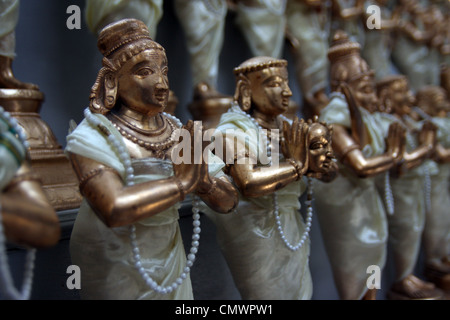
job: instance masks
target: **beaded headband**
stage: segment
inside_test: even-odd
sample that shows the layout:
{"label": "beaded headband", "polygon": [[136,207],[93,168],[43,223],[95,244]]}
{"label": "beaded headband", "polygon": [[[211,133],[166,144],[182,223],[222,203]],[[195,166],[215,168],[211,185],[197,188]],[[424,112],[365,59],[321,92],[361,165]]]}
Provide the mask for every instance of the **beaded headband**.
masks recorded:
{"label": "beaded headband", "polygon": [[[248,60],[242,64],[238,67],[234,68],[233,73],[236,75],[249,73],[273,67],[286,67],[287,65],[287,61],[283,59],[275,59],[271,60],[263,61],[258,57],[253,59]],[[257,62],[260,61],[262,62]]]}

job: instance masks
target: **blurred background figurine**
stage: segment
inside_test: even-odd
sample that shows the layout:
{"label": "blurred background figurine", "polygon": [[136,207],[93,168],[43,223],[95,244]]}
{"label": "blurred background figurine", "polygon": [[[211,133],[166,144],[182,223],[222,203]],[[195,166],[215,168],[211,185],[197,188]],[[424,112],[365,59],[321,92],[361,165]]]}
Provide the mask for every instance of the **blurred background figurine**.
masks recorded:
{"label": "blurred background figurine", "polygon": [[330,27],[330,0],[288,0],[286,11],[287,27],[286,36],[289,41],[290,47],[293,55],[295,72],[303,100],[302,114],[306,118],[311,118],[315,115],[319,115],[321,110],[328,102],[327,92],[328,86],[328,69],[329,65],[327,55]]}
{"label": "blurred background figurine", "polygon": [[359,44],[349,40],[345,32],[337,31],[334,36],[334,40],[328,52],[330,63],[330,82],[332,91],[330,103],[321,111],[320,119],[333,125],[333,148],[339,163],[339,173],[335,180],[327,184],[316,181],[314,185],[316,197],[316,210],[324,243],[330,262],[337,290],[341,299],[376,299],[376,289],[367,287],[367,271],[369,266],[378,266],[382,271],[386,261],[388,229],[383,201],[376,188],[375,177],[396,167],[401,160],[401,151],[403,147],[404,129],[398,124],[391,124],[386,142],[380,125],[372,114],[379,110],[373,72],[361,57]]}
{"label": "blurred background figurine", "polygon": [[253,56],[271,56],[280,58],[283,53],[286,20],[284,14],[286,6],[286,0],[275,1],[269,0],[199,0],[193,1],[175,0],[174,5],[176,14],[185,33],[186,43],[190,56],[193,87],[193,100],[188,108],[195,119],[201,119],[207,127],[215,127],[223,113],[231,106],[232,98],[219,92],[218,83],[219,62],[224,40],[224,32],[227,14],[230,10],[236,15],[235,23],[240,30]]}
{"label": "blurred background figurine", "polygon": [[36,84],[25,83],[15,78],[12,69],[12,63],[16,55],[15,48],[16,41],[15,36],[15,29],[18,23],[20,2],[19,0],[1,0],[0,3],[0,88],[21,89],[37,89]]}
{"label": "blurred background figurine", "polygon": [[425,86],[418,91],[416,95],[417,101],[417,106],[420,110],[416,109],[422,120],[428,120],[433,122],[437,127],[437,140],[436,151],[433,159],[436,163],[438,167],[438,171],[431,175],[430,206],[426,213],[427,214],[423,237],[423,243],[425,258],[425,266],[424,275],[449,295],[450,289],[450,218],[448,207],[450,207],[450,193],[449,189],[450,173],[450,120],[449,116],[450,108],[450,104],[447,93],[442,87],[436,86]]}
{"label": "blurred background figurine", "polygon": [[414,275],[414,269],[418,261],[422,236],[424,228],[426,212],[430,210],[428,203],[430,195],[429,183],[430,175],[436,173],[436,165],[429,159],[435,150],[436,128],[434,124],[428,120],[418,122],[412,119],[412,111],[415,101],[414,96],[409,87],[407,78],[402,75],[390,75],[377,82],[377,90],[381,105],[385,112],[377,112],[379,122],[383,124],[385,134],[389,125],[396,122],[404,126],[406,130],[406,144],[403,153],[403,163],[397,168],[393,169],[390,179],[386,181],[386,177],[377,177],[377,184],[382,195],[388,182],[392,191],[392,203],[387,202],[389,241],[395,271],[394,282],[386,296],[390,299],[413,300],[417,299],[436,300],[441,299],[443,295],[442,291],[436,288],[434,284],[425,281]]}
{"label": "blurred background figurine", "polygon": [[395,5],[392,15],[394,20],[397,21],[394,33],[394,41],[391,58],[396,68],[408,78],[410,88],[415,92],[425,85],[434,83],[430,71],[433,67],[428,60],[429,56],[429,49],[427,45],[431,38],[431,32],[427,30],[423,19],[425,14],[425,7],[419,1],[413,0],[399,0]]}
{"label": "blurred background figurine", "polygon": [[[67,150],[80,182],[80,190],[84,198],[74,225],[70,245],[72,261],[83,270],[81,297],[85,299],[194,299],[189,274],[197,253],[199,242],[200,223],[196,196],[193,205],[193,238],[191,250],[186,258],[178,220],[178,208],[187,195],[195,193],[216,211],[225,213],[231,211],[237,204],[237,193],[227,178],[209,177],[207,164],[193,150],[202,146],[202,130],[190,120],[183,128],[179,119],[164,112],[169,97],[168,64],[164,48],[150,38],[147,26],[141,21],[134,19],[124,19],[106,26],[99,34],[98,47],[103,56],[103,65],[92,88],[89,108],[85,110],[85,118],[67,137]],[[181,144],[177,143],[180,135],[184,138]],[[185,146],[181,150],[176,146]]]}
{"label": "blurred background figurine", "polygon": [[[289,101],[292,94],[288,84],[287,61],[270,57],[255,57],[245,61],[233,70],[236,77],[236,87],[233,106],[221,118],[215,133],[216,140],[224,138],[223,152],[227,161],[226,171],[231,177],[240,191],[240,199],[236,212],[230,215],[215,215],[206,211],[217,227],[217,238],[242,299],[310,299],[312,294],[312,282],[309,267],[309,234],[312,218],[312,194],[311,183],[306,187],[303,177],[310,175],[325,180],[332,180],[336,174],[331,147],[331,130],[327,125],[317,122],[306,122],[295,118],[292,122],[282,115],[289,109]],[[307,190],[308,196],[307,213],[305,221],[299,213],[300,205],[299,197]],[[279,132],[283,132],[283,139],[280,146]]]}
{"label": "blurred background figurine", "polygon": [[[10,114],[0,107],[0,246],[0,299],[29,299],[31,294],[36,249],[49,247],[58,243],[60,235],[60,227],[58,218],[53,208],[46,197],[38,177],[32,170],[29,162],[28,145],[24,131]],[[24,272],[24,277],[21,289],[16,288],[9,268],[6,247],[7,243],[20,246],[27,250]]]}
{"label": "blurred background figurine", "polygon": [[[361,54],[368,64],[375,71],[375,81],[391,74],[393,69],[391,58],[391,54],[393,42],[393,32],[396,26],[396,22],[392,17],[391,1],[387,0],[366,0],[364,9],[365,8],[363,16],[365,19],[365,40],[364,45],[361,50]],[[380,25],[369,30],[369,22],[373,23],[375,21],[369,20],[374,12],[367,9],[374,5],[379,8],[380,16]]]}
{"label": "blurred background figurine", "polygon": [[332,42],[334,33],[335,31],[340,30],[344,31],[352,41],[359,43],[363,48],[365,44],[364,35],[364,21],[363,17],[365,17],[365,0],[331,0],[331,27],[332,33],[330,33],[329,42]]}
{"label": "blurred background figurine", "polygon": [[144,22],[148,26],[151,39],[156,39],[158,25],[163,15],[163,0],[86,0],[85,14],[87,26],[96,36],[108,24],[127,18],[133,18]]}

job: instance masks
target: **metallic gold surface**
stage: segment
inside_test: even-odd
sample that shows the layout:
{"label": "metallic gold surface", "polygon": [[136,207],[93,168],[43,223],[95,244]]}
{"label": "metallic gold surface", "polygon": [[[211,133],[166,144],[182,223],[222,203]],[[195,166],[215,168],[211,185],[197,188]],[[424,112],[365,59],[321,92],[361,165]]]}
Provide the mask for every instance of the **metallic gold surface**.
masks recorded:
{"label": "metallic gold surface", "polygon": [[40,181],[30,175],[33,172],[31,167],[25,163],[20,168],[11,182],[5,188],[0,195],[0,201],[2,208],[2,218],[5,230],[6,238],[13,243],[24,246],[29,247],[41,248],[55,245],[59,241],[60,233],[59,221],[54,209],[47,199],[46,195],[41,187]]}
{"label": "metallic gold surface", "polygon": [[30,148],[31,165],[34,171],[40,176],[43,186],[44,191],[55,210],[65,210],[79,207],[81,200],[81,196],[78,190],[77,180],[69,161],[55,137],[50,127],[41,118],[39,113],[44,97],[43,93],[37,90],[25,89],[0,89],[0,105],[14,117],[25,131],[27,135]]}

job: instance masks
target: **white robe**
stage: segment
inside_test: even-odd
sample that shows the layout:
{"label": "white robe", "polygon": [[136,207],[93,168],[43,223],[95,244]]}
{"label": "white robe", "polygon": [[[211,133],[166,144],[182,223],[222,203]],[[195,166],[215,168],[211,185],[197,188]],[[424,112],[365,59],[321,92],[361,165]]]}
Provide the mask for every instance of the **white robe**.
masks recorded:
{"label": "white robe", "polygon": [[[375,177],[360,178],[350,169],[339,163],[339,173],[336,179],[329,183],[323,183],[316,180],[314,185],[316,210],[324,243],[330,262],[336,286],[341,299],[360,300],[367,290],[366,284],[368,277],[367,268],[372,265],[377,265],[382,271],[386,260],[386,245],[388,234],[386,216],[384,205],[375,185]],[[366,158],[382,154],[385,148],[384,138],[379,124],[367,110],[360,108],[364,123],[368,131],[371,143],[363,147],[363,153]],[[322,110],[320,120],[332,124],[339,124],[350,129],[350,115],[346,101],[339,97],[334,97],[326,108]]]}
{"label": "white robe", "polygon": [[[243,299],[268,300],[283,299],[281,300],[310,299],[312,295],[312,280],[309,267],[309,260],[310,246],[309,239],[305,242],[302,248],[294,252],[288,249],[278,233],[277,226],[273,210],[273,199],[271,195],[249,198],[240,195],[239,204],[235,213],[221,215],[207,209],[203,210],[214,222],[217,228],[217,239],[232,274],[235,284]],[[294,245],[298,243],[305,230],[305,224],[299,212],[300,208],[299,198],[305,190],[305,185],[302,180],[290,184],[277,192],[282,227],[289,242]],[[216,130],[224,133],[228,130],[240,129],[244,132],[256,133],[257,129],[249,118],[237,112],[232,112],[233,106],[230,111],[224,114]],[[258,140],[256,135],[234,134],[230,131],[225,135],[225,143],[231,143],[236,138],[237,149],[252,155],[257,155],[264,152],[265,144]],[[245,140],[246,135],[249,139],[246,144]]]}
{"label": "white robe", "polygon": [[87,0],[85,12],[86,22],[89,28],[93,33],[97,33],[107,24],[127,18],[134,18],[140,20],[146,24],[149,29],[150,35],[154,40],[156,36],[158,24],[162,17],[163,13],[163,0]]}
{"label": "white robe", "polygon": [[[425,221],[425,182],[426,170],[432,174],[435,174],[437,169],[436,164],[427,160],[421,165],[404,173],[400,178],[391,178],[390,181],[394,202],[394,214],[388,215],[389,235],[389,242],[391,245],[396,272],[396,279],[400,280],[408,275],[413,273],[416,265],[419,253]],[[376,112],[373,116],[377,117],[382,124],[384,135],[387,136],[389,125],[399,120],[390,114]],[[409,153],[416,148],[418,144],[411,131],[407,131],[408,138],[406,148]],[[377,177],[377,185],[380,191],[380,194],[384,194],[384,176]]]}
{"label": "white robe", "polygon": [[[73,228],[70,244],[72,262],[81,268],[81,289],[80,294],[83,299],[194,299],[189,275],[180,286],[170,294],[159,294],[148,287],[134,266],[128,226],[109,228],[101,221],[89,206],[86,200],[83,200]],[[178,222],[178,205],[174,205],[164,211],[135,223],[137,240],[144,270],[161,286],[166,286],[172,283],[183,271],[186,261],[186,257]],[[78,154],[100,162],[116,170],[124,177],[124,167],[104,135],[84,120],[80,124],[67,138],[67,144],[66,151]],[[132,164],[135,170],[135,182],[139,183],[168,177],[173,175],[172,162],[153,158],[142,159],[132,160]],[[123,141],[121,135],[103,115],[94,114],[116,137],[119,141]]]}

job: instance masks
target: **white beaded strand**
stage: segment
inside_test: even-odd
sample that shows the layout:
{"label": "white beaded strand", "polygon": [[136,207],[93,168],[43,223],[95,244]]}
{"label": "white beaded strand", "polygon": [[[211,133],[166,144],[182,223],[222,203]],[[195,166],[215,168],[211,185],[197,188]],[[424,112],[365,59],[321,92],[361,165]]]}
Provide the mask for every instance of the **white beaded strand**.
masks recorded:
{"label": "white beaded strand", "polygon": [[288,240],[283,230],[281,220],[279,213],[278,198],[276,192],[273,193],[274,210],[273,211],[276,219],[277,229],[279,233],[281,238],[289,250],[293,251],[297,251],[302,248],[304,244],[307,240],[309,236],[309,233],[311,229],[313,212],[312,202],[313,194],[312,180],[309,176],[308,178],[307,199],[305,203],[307,204],[307,212],[305,229],[302,236],[299,241],[296,245],[292,245]]}
{"label": "white beaded strand", "polygon": [[[26,300],[30,299],[33,280],[36,253],[36,249],[27,249],[22,286],[20,293],[15,287],[8,263],[8,257],[6,251],[6,239],[4,232],[2,217],[1,212],[2,210],[0,202],[0,288],[2,296],[7,299],[22,300]],[[0,116],[7,121],[12,128],[17,134],[24,147],[28,150],[29,146],[25,132],[18,124],[17,120],[1,107],[0,108]]]}
{"label": "white beaded strand", "polygon": [[[134,266],[137,270],[149,288],[160,294],[168,294],[177,289],[188,276],[196,258],[196,255],[198,251],[201,228],[199,208],[200,200],[196,195],[193,198],[192,210],[193,216],[193,231],[191,247],[189,254],[187,256],[187,261],[182,273],[177,277],[173,283],[167,286],[158,285],[158,283],[148,275],[147,271],[143,268],[139,247],[137,241],[135,225],[130,225],[130,238],[132,249],[134,262]],[[127,174],[125,182],[127,186],[134,185],[134,170],[132,166],[130,157],[127,151],[113,134],[108,134],[108,140],[114,147],[117,151]],[[99,120],[94,117],[88,108],[86,108],[84,113],[86,120],[92,125],[96,127],[101,124]],[[174,120],[178,127],[182,126],[181,120],[167,113],[163,112],[164,115]]]}
{"label": "white beaded strand", "polygon": [[426,213],[431,213],[432,208],[431,199],[431,180],[429,167],[428,167],[426,163],[424,166],[424,184],[425,202]]}
{"label": "white beaded strand", "polygon": [[385,177],[384,181],[385,185],[385,202],[388,214],[391,215],[395,214],[394,213],[395,207],[393,194],[392,189],[390,183],[390,174],[387,170],[387,172],[385,172]]}

